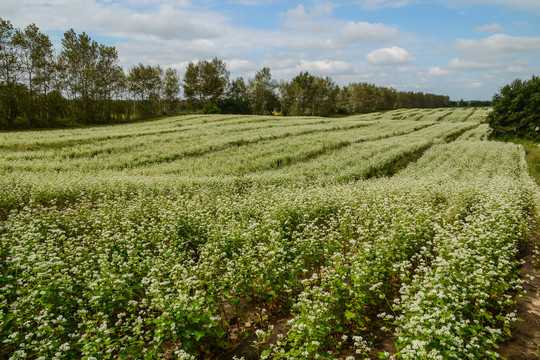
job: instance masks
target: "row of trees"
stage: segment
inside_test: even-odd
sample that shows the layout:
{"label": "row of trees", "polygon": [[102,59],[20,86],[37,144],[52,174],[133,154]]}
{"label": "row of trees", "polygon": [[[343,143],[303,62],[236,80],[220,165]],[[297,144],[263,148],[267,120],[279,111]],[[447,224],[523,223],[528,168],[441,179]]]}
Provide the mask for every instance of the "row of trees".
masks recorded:
{"label": "row of trees", "polygon": [[0,19],[0,128],[31,127],[48,127],[75,123],[88,124],[118,122],[155,116],[172,111],[178,107],[178,98],[181,88],[181,81],[175,69],[163,69],[159,66],[147,66],[140,64],[125,71],[119,64],[118,53],[114,47],[100,44],[93,40],[86,33],[77,34],[72,29],[66,32],[62,40],[62,49],[57,55],[48,36],[40,32],[34,24],[28,26],[24,29],[15,29],[9,21]]}
{"label": "row of trees", "polygon": [[277,81],[273,79],[269,68],[265,67],[256,73],[254,77],[246,82],[241,76],[230,82],[230,74],[223,61],[216,58],[211,61],[202,60],[196,63],[189,63],[183,80],[184,94],[187,108],[191,110],[205,109],[227,113],[249,113],[262,115],[280,113],[284,115],[312,115],[325,116],[336,113],[349,114],[401,108],[424,108],[453,106],[448,96],[409,92],[400,92],[390,88],[380,87],[366,83],[353,83],[341,88],[329,77],[316,76],[304,71],[289,81]]}
{"label": "row of trees", "polygon": [[[141,64],[124,69],[119,64],[118,53],[114,47],[97,43],[84,33],[78,34],[72,29],[64,34],[61,51],[56,53],[48,36],[43,34],[34,23],[23,29],[15,29],[9,21],[0,19],[0,128],[35,127],[50,127],[77,123],[88,124],[122,122],[187,111],[196,112],[200,111],[244,114],[327,115],[335,113],[347,114],[408,107],[441,107],[453,105],[447,96],[398,91],[365,83],[354,83],[340,88],[330,77],[315,76],[304,71],[289,81],[276,81],[267,66],[246,82],[242,77],[231,80],[225,62],[217,58],[188,63],[184,78],[180,78],[176,70]],[[184,97],[180,98],[182,88]]]}

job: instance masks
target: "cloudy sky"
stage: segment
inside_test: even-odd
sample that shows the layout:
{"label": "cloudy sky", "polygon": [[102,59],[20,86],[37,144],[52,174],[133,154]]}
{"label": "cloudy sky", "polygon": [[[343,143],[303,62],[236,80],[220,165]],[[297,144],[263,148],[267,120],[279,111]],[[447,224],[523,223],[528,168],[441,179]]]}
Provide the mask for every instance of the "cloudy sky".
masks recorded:
{"label": "cloudy sky", "polygon": [[447,95],[454,99],[489,99],[504,85],[517,78],[528,79],[534,74],[540,75],[540,0],[354,0],[348,1],[222,0],[166,0],[162,1],[130,0],[0,0],[0,16],[21,28],[33,22],[59,46],[63,33],[71,28],[78,32],[84,31],[97,41],[117,48],[122,65],[126,67],[139,63],[177,68],[182,76],[188,62],[216,57],[224,60],[233,77],[242,76],[246,79],[265,66],[269,66],[274,78],[289,80],[301,71],[331,77],[341,85],[353,82],[367,82],[409,91],[421,91]]}

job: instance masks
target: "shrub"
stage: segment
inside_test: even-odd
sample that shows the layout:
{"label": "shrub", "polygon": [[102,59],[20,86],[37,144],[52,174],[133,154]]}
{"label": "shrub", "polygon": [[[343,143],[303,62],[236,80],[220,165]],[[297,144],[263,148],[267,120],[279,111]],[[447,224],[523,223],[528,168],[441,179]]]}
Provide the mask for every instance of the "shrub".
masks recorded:
{"label": "shrub", "polygon": [[212,103],[206,103],[203,107],[203,113],[208,114],[217,114],[221,113],[221,110],[216,104]]}
{"label": "shrub", "polygon": [[500,93],[494,95],[493,99],[494,105],[493,110],[489,115],[487,119],[492,130],[492,136],[500,138],[504,138],[523,137],[533,139],[540,139],[540,133],[540,98],[540,78],[533,75],[532,79],[527,81],[516,79],[512,83],[501,88]]}

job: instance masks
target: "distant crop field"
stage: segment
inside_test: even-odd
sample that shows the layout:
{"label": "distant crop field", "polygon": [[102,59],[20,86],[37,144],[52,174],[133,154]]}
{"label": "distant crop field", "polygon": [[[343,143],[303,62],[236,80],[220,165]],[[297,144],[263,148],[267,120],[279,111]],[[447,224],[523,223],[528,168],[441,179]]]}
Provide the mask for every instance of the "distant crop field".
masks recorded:
{"label": "distant crop field", "polygon": [[539,192],[529,174],[521,145],[488,141],[489,127],[482,122],[490,109],[452,109],[408,109],[338,118],[195,115],[124,125],[63,130],[0,133],[0,339],[4,358],[17,359],[137,359],[208,359],[240,357],[243,348],[247,358],[276,359],[358,359],[381,358],[418,359],[483,359],[497,356],[496,344],[509,335],[509,324],[517,318],[511,307],[522,293],[517,254],[525,243],[532,215],[537,212]]}

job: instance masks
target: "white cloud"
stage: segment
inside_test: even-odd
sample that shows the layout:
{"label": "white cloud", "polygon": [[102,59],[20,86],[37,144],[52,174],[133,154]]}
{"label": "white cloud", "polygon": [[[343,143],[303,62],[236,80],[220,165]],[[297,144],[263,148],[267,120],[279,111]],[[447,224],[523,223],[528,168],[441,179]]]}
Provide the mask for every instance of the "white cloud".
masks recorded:
{"label": "white cloud", "polygon": [[72,27],[77,31],[84,31],[93,35],[100,35],[140,40],[147,39],[173,40],[174,39],[187,40],[199,38],[216,38],[223,35],[223,30],[229,23],[229,19],[219,13],[193,7],[185,1],[164,1],[154,5],[132,1],[114,2],[109,4],[93,0],[55,0],[51,1],[37,0],[20,1],[15,11],[17,21],[16,25],[22,27],[34,22],[43,30],[56,30],[65,31]]}
{"label": "white cloud", "polygon": [[229,0],[228,2],[232,4],[235,4],[247,6],[255,6],[263,4],[269,3],[272,1],[270,0],[265,0],[267,1],[261,0]]}
{"label": "white cloud", "polygon": [[456,50],[473,54],[480,54],[484,56],[491,56],[495,55],[500,56],[511,56],[519,54],[540,51],[540,37],[512,36],[504,34],[495,34],[484,39],[479,40],[459,39],[455,42],[454,47]]}
{"label": "white cloud", "polygon": [[[339,20],[332,16],[333,9],[336,5],[326,2],[322,2],[308,8],[301,4],[280,14],[280,18],[285,31],[289,31],[287,35],[289,40],[288,46],[294,49],[303,50],[318,50],[323,51],[347,48],[360,42],[387,42],[395,40],[399,36],[399,32],[397,28],[380,23],[359,22]],[[293,33],[286,29],[295,30]]]}
{"label": "white cloud", "polygon": [[343,61],[322,60],[318,60],[312,61],[300,60],[300,69],[298,70],[304,69],[311,72],[321,74],[329,75],[333,74],[346,73],[351,70],[351,65]]}
{"label": "white cloud", "polygon": [[501,6],[513,10],[519,10],[532,12],[536,13],[540,13],[540,1],[536,0],[514,0],[510,1],[506,0],[454,0],[450,3],[446,0],[438,0],[439,3],[445,4],[449,4],[453,5],[460,4],[471,5],[475,4],[493,6]]}
{"label": "white cloud", "polygon": [[220,22],[219,16],[213,22],[203,22],[187,12],[166,5],[160,7],[158,11],[150,13],[133,13],[125,18],[118,20],[118,14],[108,13],[105,19],[100,19],[100,26],[113,32],[123,37],[133,36],[144,37],[148,36],[166,40],[177,39],[200,39],[217,38],[222,35],[222,30],[217,26]]}
{"label": "white cloud", "polygon": [[256,69],[257,65],[251,61],[244,59],[229,59],[231,60],[226,60],[226,65],[228,69],[232,72],[235,72],[247,70],[251,70]]}
{"label": "white cloud", "polygon": [[379,23],[357,22],[347,22],[340,32],[340,37],[343,41],[348,42],[373,41],[389,41],[395,38],[398,34],[398,29]]}
{"label": "white cloud", "polygon": [[490,69],[497,68],[503,66],[503,64],[499,62],[484,62],[468,60],[464,60],[460,58],[455,58],[449,61],[448,66],[453,69],[464,70],[477,70]]}
{"label": "white cloud", "polygon": [[166,42],[149,40],[136,40],[124,42],[118,42],[115,46],[119,54],[119,59],[122,66],[127,66],[141,62],[141,63],[153,65],[160,65],[164,67],[177,67],[173,65],[183,62],[196,61],[199,59],[211,59],[215,57],[223,59],[232,58],[236,58],[225,49],[216,45],[214,41],[203,39],[189,41],[170,41]]}
{"label": "white cloud", "polygon": [[404,64],[410,62],[414,60],[414,58],[408,54],[408,53],[405,49],[395,46],[389,48],[383,48],[377,49],[373,51],[366,55],[366,59],[373,65],[391,65]]}
{"label": "white cloud", "polygon": [[287,10],[280,15],[282,21],[284,26],[292,29],[301,30],[314,31],[319,32],[329,30],[331,29],[328,19],[332,12],[334,6],[330,3],[321,3],[314,6],[308,11],[303,4],[298,5],[296,8]]}
{"label": "white cloud", "polygon": [[3,17],[11,16],[16,12],[18,4],[20,0],[2,0],[0,3],[0,14],[2,14],[2,18]]}
{"label": "white cloud", "polygon": [[419,69],[418,67],[410,66],[398,66],[394,69],[398,72],[401,73],[418,73],[422,74]]}
{"label": "white cloud", "polygon": [[[362,42],[388,42],[396,39],[399,35],[398,29],[379,23],[357,22],[325,21],[327,22],[318,24],[314,23],[299,25],[294,34],[291,34],[291,41],[287,44],[292,48],[302,50],[327,50],[344,49]],[[316,31],[307,31],[308,27],[318,28]],[[300,27],[306,31],[299,30]],[[320,36],[315,34],[321,32]]]}
{"label": "white cloud", "polygon": [[530,73],[532,72],[530,68],[528,68],[521,66],[511,65],[506,68],[507,72],[514,74],[523,74]]}
{"label": "white cloud", "polygon": [[309,37],[305,38],[297,38],[292,40],[289,44],[290,47],[301,50],[331,50],[340,47],[341,45],[336,43],[333,39],[320,39]]}
{"label": "white cloud", "polygon": [[469,87],[474,88],[479,88],[484,86],[483,82],[474,81],[470,83],[469,82]]}
{"label": "white cloud", "polygon": [[494,24],[488,24],[474,28],[475,32],[481,32],[494,33],[499,32],[503,30],[503,28],[500,24],[496,23],[492,23]]}
{"label": "white cloud", "polygon": [[458,52],[459,56],[448,61],[448,68],[456,70],[472,71],[493,70],[504,71],[505,74],[514,73],[518,74],[534,72],[531,64],[525,59],[537,57],[540,53],[540,37],[516,36],[512,36],[504,34],[495,34],[486,38],[480,39],[459,39],[453,44],[452,49]]}
{"label": "white cloud", "polygon": [[429,70],[428,74],[432,76],[442,76],[451,74],[451,71],[438,67],[430,67]]}
{"label": "white cloud", "polygon": [[384,8],[397,8],[413,4],[419,3],[419,0],[360,0],[359,2],[364,10],[376,10]]}
{"label": "white cloud", "polygon": [[315,75],[330,76],[332,77],[342,75],[350,74],[354,72],[354,70],[351,64],[347,62],[339,60],[320,60],[304,59],[302,55],[295,57],[285,57],[285,54],[284,54],[270,56],[264,61],[265,65],[270,67],[273,75],[279,78],[291,78],[303,71],[307,71]]}
{"label": "white cloud", "polygon": [[528,11],[529,12],[540,13],[540,1],[536,0],[514,0],[510,1],[506,0],[454,0],[450,2],[447,0],[433,0],[429,1],[415,0],[358,0],[358,2],[364,10],[377,10],[385,8],[397,8],[417,4],[424,2],[435,2],[442,5],[454,7],[464,5],[468,6],[473,5],[499,6],[514,10]]}

